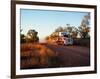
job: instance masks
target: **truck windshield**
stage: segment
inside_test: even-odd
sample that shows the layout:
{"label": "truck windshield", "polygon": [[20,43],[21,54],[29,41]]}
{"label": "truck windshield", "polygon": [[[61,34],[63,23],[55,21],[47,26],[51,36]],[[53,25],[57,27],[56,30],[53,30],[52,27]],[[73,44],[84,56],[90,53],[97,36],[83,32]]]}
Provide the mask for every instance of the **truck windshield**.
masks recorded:
{"label": "truck windshield", "polygon": [[68,35],[64,35],[64,37],[68,37]]}

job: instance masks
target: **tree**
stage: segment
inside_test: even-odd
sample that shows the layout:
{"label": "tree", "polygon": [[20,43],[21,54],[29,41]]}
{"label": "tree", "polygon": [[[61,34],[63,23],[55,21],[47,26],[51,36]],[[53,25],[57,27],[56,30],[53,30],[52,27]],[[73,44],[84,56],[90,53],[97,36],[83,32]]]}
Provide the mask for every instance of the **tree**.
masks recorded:
{"label": "tree", "polygon": [[38,42],[39,41],[39,37],[37,36],[38,34],[38,32],[34,30],[33,31],[32,29],[28,31],[27,34],[27,42]]}
{"label": "tree", "polygon": [[70,31],[70,36],[73,38],[77,38],[78,33],[78,29],[77,28],[73,26],[72,29],[71,33]]}
{"label": "tree", "polygon": [[63,27],[59,26],[61,27],[58,27],[56,30],[55,28],[55,32],[60,32],[64,31]]}
{"label": "tree", "polygon": [[[25,37],[25,35],[21,33],[20,34],[20,41],[21,43],[25,43],[26,42]],[[22,30],[21,28],[20,32],[24,31]]]}
{"label": "tree", "polygon": [[85,38],[89,37],[90,27],[83,26],[85,27],[80,26],[79,29],[79,31],[81,38]]}
{"label": "tree", "polygon": [[69,33],[71,33],[73,28],[74,27],[70,26],[70,24],[65,24],[68,26],[64,29]]}
{"label": "tree", "polygon": [[88,26],[89,24],[90,16],[89,12],[88,14],[84,16],[81,22],[81,26]]}
{"label": "tree", "polygon": [[67,26],[68,27],[63,27],[64,32],[65,32],[69,33],[70,37],[75,38],[77,38],[78,30],[75,26],[70,26],[70,24],[66,24]]}
{"label": "tree", "polygon": [[25,37],[25,35],[24,34],[20,34],[21,43],[25,43],[26,42]]}
{"label": "tree", "polygon": [[61,27],[61,26],[55,29],[55,30],[49,37],[49,39],[57,39],[55,38],[59,37],[59,32],[66,32],[71,36],[69,37],[76,38],[77,38],[78,30],[75,26],[70,26],[70,24],[66,24],[67,27]]}
{"label": "tree", "polygon": [[90,14],[88,14],[84,16],[82,20],[81,25],[78,27],[81,38],[85,38],[90,37],[89,34],[90,30],[89,23],[90,18]]}
{"label": "tree", "polygon": [[49,40],[49,36],[46,36],[45,39],[48,40]]}

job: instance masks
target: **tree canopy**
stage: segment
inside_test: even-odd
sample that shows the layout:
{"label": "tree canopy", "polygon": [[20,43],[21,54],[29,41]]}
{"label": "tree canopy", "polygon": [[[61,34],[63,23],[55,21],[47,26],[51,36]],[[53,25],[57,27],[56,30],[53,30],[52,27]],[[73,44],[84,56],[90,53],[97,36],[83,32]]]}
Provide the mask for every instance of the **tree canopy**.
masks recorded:
{"label": "tree canopy", "polygon": [[26,37],[24,34],[21,34],[21,43],[30,42],[39,42],[39,37],[37,36],[38,34],[38,32],[33,29],[29,29],[31,30],[28,30]]}

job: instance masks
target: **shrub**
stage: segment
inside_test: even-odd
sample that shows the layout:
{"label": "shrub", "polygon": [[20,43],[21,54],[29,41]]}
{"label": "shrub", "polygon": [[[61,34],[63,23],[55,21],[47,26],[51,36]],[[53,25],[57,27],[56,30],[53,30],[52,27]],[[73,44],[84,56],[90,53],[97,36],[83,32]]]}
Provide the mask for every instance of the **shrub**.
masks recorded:
{"label": "shrub", "polygon": [[83,38],[79,39],[74,39],[74,43],[73,41],[74,45],[76,45],[88,47],[90,47],[90,39],[88,38],[81,39]]}
{"label": "shrub", "polygon": [[57,54],[53,51],[45,46],[40,44],[35,44],[29,43],[31,44],[28,43],[24,43],[26,44],[21,44],[21,67],[22,69],[27,68],[42,68],[51,67],[58,66]]}

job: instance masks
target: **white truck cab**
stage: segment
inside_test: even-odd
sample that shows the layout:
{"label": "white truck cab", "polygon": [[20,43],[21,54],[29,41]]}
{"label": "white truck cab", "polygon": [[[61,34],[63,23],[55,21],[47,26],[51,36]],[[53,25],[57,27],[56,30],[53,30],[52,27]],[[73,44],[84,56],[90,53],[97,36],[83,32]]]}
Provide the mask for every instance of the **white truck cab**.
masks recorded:
{"label": "white truck cab", "polygon": [[59,32],[59,36],[56,41],[57,44],[60,45],[73,45],[73,40],[69,35],[67,32]]}

